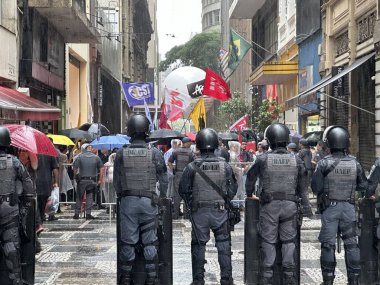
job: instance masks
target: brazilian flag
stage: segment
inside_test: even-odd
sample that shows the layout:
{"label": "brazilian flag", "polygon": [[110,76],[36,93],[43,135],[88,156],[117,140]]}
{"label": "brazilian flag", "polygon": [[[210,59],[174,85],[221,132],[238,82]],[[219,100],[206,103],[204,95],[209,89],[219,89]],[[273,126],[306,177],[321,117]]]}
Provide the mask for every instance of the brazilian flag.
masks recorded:
{"label": "brazilian flag", "polygon": [[253,46],[240,35],[238,33],[231,29],[230,32],[230,39],[229,54],[230,54],[229,58],[228,67],[233,70],[235,70],[238,66],[250,48]]}

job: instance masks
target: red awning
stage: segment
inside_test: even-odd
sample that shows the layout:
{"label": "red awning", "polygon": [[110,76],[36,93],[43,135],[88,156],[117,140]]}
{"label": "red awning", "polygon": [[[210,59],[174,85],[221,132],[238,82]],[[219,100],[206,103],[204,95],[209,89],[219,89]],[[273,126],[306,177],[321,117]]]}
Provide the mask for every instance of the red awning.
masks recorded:
{"label": "red awning", "polygon": [[25,121],[29,120],[34,121],[45,121],[60,120],[61,109],[57,108],[51,106],[38,100],[28,96],[21,93],[16,90],[0,86],[0,119],[9,120],[16,120]]}

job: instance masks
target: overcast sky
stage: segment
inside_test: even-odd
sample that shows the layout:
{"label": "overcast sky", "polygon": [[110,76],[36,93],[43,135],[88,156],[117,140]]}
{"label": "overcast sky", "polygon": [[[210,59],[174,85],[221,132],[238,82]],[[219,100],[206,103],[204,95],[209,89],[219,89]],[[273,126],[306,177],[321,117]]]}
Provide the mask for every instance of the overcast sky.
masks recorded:
{"label": "overcast sky", "polygon": [[[202,9],[201,0],[158,0],[157,15],[159,42],[159,51],[162,57],[164,57],[165,53],[173,47],[184,43],[188,41],[193,33],[200,33],[202,29],[201,20],[201,11]],[[174,37],[170,36],[174,34]]]}

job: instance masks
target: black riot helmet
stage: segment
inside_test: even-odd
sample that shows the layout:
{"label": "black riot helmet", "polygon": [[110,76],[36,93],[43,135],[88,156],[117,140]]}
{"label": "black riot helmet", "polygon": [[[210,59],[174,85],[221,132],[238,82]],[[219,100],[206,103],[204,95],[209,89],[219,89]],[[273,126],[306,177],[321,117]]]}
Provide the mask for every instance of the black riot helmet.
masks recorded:
{"label": "black riot helmet", "polygon": [[9,129],[3,126],[0,126],[0,147],[9,147],[11,143],[10,133]]}
{"label": "black riot helmet", "polygon": [[323,142],[325,142],[328,148],[333,149],[343,150],[347,150],[349,147],[350,143],[349,139],[350,139],[349,133],[348,133],[347,129],[341,126],[330,126],[324,131],[323,136]]}
{"label": "black riot helmet", "polygon": [[149,134],[150,123],[148,119],[145,115],[140,114],[136,114],[131,116],[129,120],[127,122],[127,135],[133,138],[137,136],[135,135],[147,137]]}
{"label": "black riot helmet", "polygon": [[279,147],[286,147],[289,141],[289,138],[290,132],[287,126],[283,124],[279,123],[274,123],[272,124],[266,128],[264,135],[264,137],[268,142],[272,149],[275,149]]}
{"label": "black riot helmet", "polygon": [[196,136],[196,147],[202,152],[212,152],[216,149],[218,148],[219,144],[218,135],[214,129],[209,128],[205,128],[198,132]]}

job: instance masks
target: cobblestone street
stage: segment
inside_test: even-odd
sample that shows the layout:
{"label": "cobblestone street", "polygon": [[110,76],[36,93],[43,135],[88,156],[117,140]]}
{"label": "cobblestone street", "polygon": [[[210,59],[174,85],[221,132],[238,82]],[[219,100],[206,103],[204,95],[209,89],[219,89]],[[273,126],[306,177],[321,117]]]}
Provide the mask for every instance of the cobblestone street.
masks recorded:
{"label": "cobblestone street", "polygon": [[[59,220],[55,222],[47,222],[45,231],[41,235],[43,250],[37,257],[36,274],[36,283],[40,285],[57,284],[73,284],[116,284],[116,230],[115,219],[110,223],[109,215],[103,210],[93,212],[99,219],[91,221],[72,219],[73,213],[67,210],[59,216]],[[317,240],[320,224],[320,220],[310,220],[305,217],[302,232],[301,257],[302,266],[301,275],[301,284],[321,284],[321,275],[319,267],[319,259],[320,247]],[[173,228],[173,235],[174,280],[174,284],[191,284],[190,242],[191,224],[186,220],[174,221]],[[243,284],[243,269],[244,265],[243,246],[243,229],[244,225],[242,221],[236,228],[232,235],[233,251],[233,268],[235,284]],[[212,239],[207,246],[206,284],[218,284],[219,273],[216,250]],[[345,284],[346,280],[344,265],[344,257],[343,252],[337,256],[338,262],[337,278],[335,284]]]}

